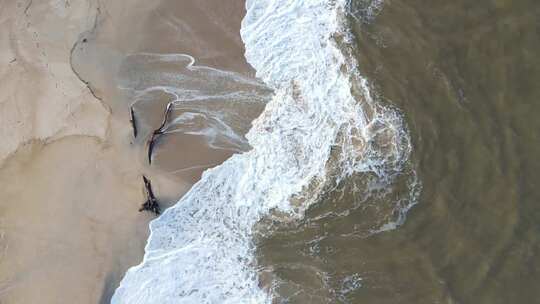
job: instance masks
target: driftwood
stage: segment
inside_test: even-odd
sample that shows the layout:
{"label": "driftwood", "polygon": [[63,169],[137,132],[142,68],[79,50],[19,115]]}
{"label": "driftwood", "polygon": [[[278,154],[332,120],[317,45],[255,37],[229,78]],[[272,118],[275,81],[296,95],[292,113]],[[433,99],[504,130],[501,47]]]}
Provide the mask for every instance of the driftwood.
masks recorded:
{"label": "driftwood", "polygon": [[165,126],[168,120],[172,107],[172,102],[168,103],[168,104],[164,114],[164,117],[162,123],[159,128],[158,128],[153,131],[148,143],[148,160],[149,164],[151,164],[153,148],[154,148],[156,142],[159,138],[164,132]]}
{"label": "driftwood", "polygon": [[138,130],[137,132],[136,120],[133,108],[133,106],[131,106],[130,109],[130,114],[131,118],[130,121],[132,126],[134,138],[138,137],[137,136]]}
{"label": "driftwood", "polygon": [[147,198],[145,203],[142,204],[139,210],[139,212],[146,211],[152,212],[157,215],[161,214],[161,210],[156,198],[155,197],[152,190],[151,182],[143,175],[143,179]]}

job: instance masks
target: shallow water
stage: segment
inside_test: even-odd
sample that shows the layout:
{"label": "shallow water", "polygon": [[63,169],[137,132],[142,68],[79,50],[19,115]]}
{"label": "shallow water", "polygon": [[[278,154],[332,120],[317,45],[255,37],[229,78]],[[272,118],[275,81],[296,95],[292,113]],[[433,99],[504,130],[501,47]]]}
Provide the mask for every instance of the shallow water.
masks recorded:
{"label": "shallow water", "polygon": [[[531,303],[540,295],[536,288],[540,280],[539,208],[535,205],[540,193],[534,187],[538,177],[539,124],[537,120],[540,68],[536,55],[540,49],[540,6],[530,1],[460,1],[448,2],[355,0],[349,2],[348,24],[341,28],[339,12],[341,1],[273,1],[265,2],[249,1],[241,32],[248,61],[274,93],[271,99],[269,89],[246,78],[251,71],[219,81],[222,70],[215,70],[215,60],[200,61],[208,66],[193,70],[189,67],[190,56],[140,53],[127,56],[118,76],[138,112],[176,99],[174,119],[168,126],[166,138],[156,152],[156,166],[173,173],[195,166],[197,172],[212,164],[181,156],[188,140],[196,151],[208,146],[224,153],[211,156],[219,162],[236,152],[223,164],[204,173],[201,180],[176,205],[151,224],[152,233],[143,263],[129,270],[114,298],[116,302],[175,302],[179,297],[185,302],[268,302],[265,291],[270,293],[275,303]],[[162,110],[144,122],[148,133],[161,117]],[[243,137],[262,108],[247,137]],[[175,61],[164,62],[162,57],[173,56]]]}
{"label": "shallow water", "polygon": [[366,185],[361,177],[351,177],[309,209],[304,219],[288,225],[276,224],[272,234],[257,239],[257,259],[263,277],[273,280],[275,303],[536,303],[540,295],[540,236],[540,191],[536,186],[540,176],[540,119],[540,88],[538,84],[540,77],[540,4],[536,1],[449,1],[394,0],[383,3],[379,9],[367,6],[380,1],[351,1],[354,14],[350,19],[354,32],[359,71],[371,82],[380,102],[397,106],[402,112],[409,127],[413,144],[412,162],[422,186],[417,205],[407,214],[407,220],[394,230],[373,234],[387,219],[394,201],[407,196],[410,188],[404,180],[413,178],[406,173],[385,190],[385,194],[360,192],[352,184]]}

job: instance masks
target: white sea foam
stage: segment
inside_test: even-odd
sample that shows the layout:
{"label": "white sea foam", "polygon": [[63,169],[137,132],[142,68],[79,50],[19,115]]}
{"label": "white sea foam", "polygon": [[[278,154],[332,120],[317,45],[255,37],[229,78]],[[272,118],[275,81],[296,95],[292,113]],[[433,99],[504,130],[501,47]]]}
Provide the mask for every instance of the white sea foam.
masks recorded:
{"label": "white sea foam", "polygon": [[128,271],[112,298],[112,303],[269,303],[272,296],[260,288],[254,261],[253,226],[274,208],[299,218],[311,202],[315,201],[328,183],[358,172],[371,172],[382,177],[397,172],[409,156],[410,144],[395,111],[390,111],[372,101],[367,84],[355,71],[355,64],[337,44],[337,40],[346,43],[346,31],[342,28],[345,0],[273,0],[261,1],[247,0],[247,14],[243,20],[241,34],[246,47],[246,57],[261,79],[276,93],[246,136],[252,149],[247,152],[233,156],[221,165],[205,172],[200,180],[177,204],[151,223],[151,233],[142,263]]}

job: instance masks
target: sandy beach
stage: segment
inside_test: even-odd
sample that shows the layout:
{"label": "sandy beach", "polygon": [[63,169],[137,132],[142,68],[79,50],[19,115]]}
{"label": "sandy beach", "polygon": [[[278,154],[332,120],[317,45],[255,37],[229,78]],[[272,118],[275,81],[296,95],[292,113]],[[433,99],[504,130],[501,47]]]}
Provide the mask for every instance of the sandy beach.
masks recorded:
{"label": "sandy beach", "polygon": [[[125,58],[137,53],[185,53],[197,58],[199,63],[249,76],[254,73],[243,57],[243,47],[239,35],[240,21],[244,12],[243,1],[233,1],[222,7],[211,1],[184,4],[140,1],[128,5],[117,1],[16,1],[0,0],[0,134],[0,250],[0,303],[107,303],[127,268],[140,262],[148,233],[148,222],[155,217],[149,213],[139,213],[138,208],[145,198],[141,178],[144,173],[151,178],[160,203],[165,207],[177,201],[199,177],[203,169],[225,160],[234,150],[210,150],[198,136],[179,136],[164,139],[154,160],[157,165],[149,166],[146,160],[148,134],[158,126],[170,96],[155,96],[151,103],[140,103],[134,106],[140,131],[138,137],[134,139],[128,113],[133,101],[121,86],[126,84],[117,76],[130,67]],[[247,117],[256,116],[261,106],[246,109]],[[157,74],[167,72],[167,67],[152,70]],[[237,128],[247,130],[248,118]]]}
{"label": "sandy beach", "polygon": [[[540,1],[469,0],[441,1],[409,0],[224,0],[128,0],[0,0],[0,304],[305,303],[466,303],[485,304],[529,303],[540,297],[540,159],[540,102],[540,22]],[[156,200],[147,201],[146,177],[150,180]]]}

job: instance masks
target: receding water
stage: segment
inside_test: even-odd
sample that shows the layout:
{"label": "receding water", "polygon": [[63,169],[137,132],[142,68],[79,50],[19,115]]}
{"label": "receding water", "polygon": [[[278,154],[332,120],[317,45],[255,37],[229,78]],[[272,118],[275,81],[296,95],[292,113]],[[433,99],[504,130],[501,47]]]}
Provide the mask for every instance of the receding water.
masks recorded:
{"label": "receding water", "polygon": [[[450,1],[394,0],[383,3],[379,9],[374,4],[381,2],[356,0],[350,5],[354,15],[351,21],[356,39],[356,52],[361,74],[369,80],[380,102],[400,108],[409,130],[413,146],[411,165],[384,190],[370,184],[369,176],[353,176],[342,182],[320,202],[309,209],[304,219],[287,225],[277,224],[273,232],[257,240],[257,259],[262,273],[272,277],[276,303],[489,303],[540,303],[540,191],[537,185],[540,180],[540,58],[540,2],[533,0],[460,0]],[[406,221],[395,229],[377,233],[386,223],[399,222],[399,216],[394,209],[396,200],[404,206],[419,192],[417,203],[408,213]]]}

